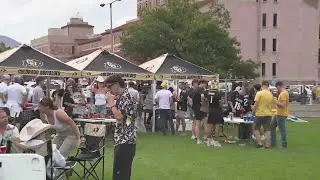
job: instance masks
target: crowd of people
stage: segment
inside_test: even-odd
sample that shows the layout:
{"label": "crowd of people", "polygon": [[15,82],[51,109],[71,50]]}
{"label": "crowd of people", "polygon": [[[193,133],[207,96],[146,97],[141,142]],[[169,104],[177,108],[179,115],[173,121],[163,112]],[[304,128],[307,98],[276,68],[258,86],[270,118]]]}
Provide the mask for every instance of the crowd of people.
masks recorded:
{"label": "crowd of people", "polygon": [[[203,140],[200,138],[201,124],[204,124],[204,133],[207,146],[221,147],[219,135],[220,126],[224,123],[224,118],[228,116],[243,118],[247,113],[255,116],[255,123],[253,127],[253,132],[258,148],[269,148],[276,145],[276,130],[278,126],[282,139],[282,147],[287,148],[287,138],[285,122],[289,112],[289,95],[281,81],[276,83],[277,92],[270,92],[268,81],[263,81],[261,85],[257,84],[250,88],[248,84],[240,84],[230,93],[225,103],[224,96],[217,87],[202,79],[194,79],[189,87],[187,83],[181,82],[176,91],[165,82],[158,83],[155,97],[150,89],[147,94],[143,94],[140,87],[130,81],[127,88],[121,75],[113,75],[105,79],[100,75],[90,87],[94,106],[89,106],[93,112],[99,114],[99,118],[111,115],[117,120],[114,136],[114,153],[113,180],[119,179],[123,180],[130,179],[132,163],[135,155],[136,145],[136,129],[140,132],[146,132],[145,125],[151,124],[152,108],[156,107],[156,129],[166,135],[170,129],[172,135],[186,136],[186,116],[192,121],[192,138],[198,144],[203,144]],[[81,142],[79,129],[73,119],[84,113],[87,99],[81,90],[73,79],[68,79],[65,90],[56,90],[51,97],[45,96],[43,87],[44,79],[40,77],[36,78],[36,87],[33,92],[32,107],[34,119],[25,125],[21,125],[21,115],[25,106],[27,91],[21,83],[22,79],[18,76],[14,76],[10,85],[11,77],[5,74],[1,79],[0,90],[0,145],[5,145],[9,139],[13,144],[13,151],[21,152],[16,144],[28,141],[43,139],[41,135],[49,129],[47,125],[56,131],[53,143],[58,153],[66,159],[71,156],[72,150],[78,147]],[[28,129],[43,128],[32,136],[25,137],[20,134]],[[149,109],[149,118],[142,118],[142,112]],[[263,146],[263,135],[267,140]],[[180,124],[182,128],[182,133],[179,133]],[[11,124],[9,118],[14,120]]]}
{"label": "crowd of people", "polygon": [[[282,139],[282,147],[287,148],[287,139],[285,121],[289,112],[289,93],[286,91],[282,82],[276,82],[276,91],[270,91],[268,81],[263,81],[262,84],[257,84],[250,88],[248,84],[244,83],[236,86],[234,90],[228,95],[227,103],[227,107],[224,107],[224,95],[215,87],[210,86],[206,80],[201,79],[192,81],[191,88],[188,88],[187,83],[180,83],[178,93],[171,92],[166,82],[162,82],[158,91],[157,91],[154,99],[158,106],[160,116],[157,123],[160,130],[165,136],[170,126],[171,133],[177,136],[180,125],[182,125],[182,136],[186,135],[186,126],[185,117],[189,117],[192,122],[192,139],[196,140],[197,145],[203,143],[200,137],[201,121],[204,125],[205,138],[207,146],[221,147],[219,140],[219,133],[220,127],[224,122],[224,118],[229,116],[241,118],[249,114],[255,117],[255,122],[253,126],[252,134],[257,143],[257,148],[269,148],[276,145],[276,129],[278,126]],[[264,137],[266,141],[265,145],[262,144]],[[174,117],[176,120],[175,127],[173,121]],[[175,112],[175,103],[177,104]]]}
{"label": "crowd of people", "polygon": [[[55,129],[55,135],[52,141],[53,156],[60,158],[53,158],[54,164],[61,166],[66,165],[66,159],[71,156],[73,150],[80,146],[81,141],[80,132],[73,118],[80,114],[79,109],[82,108],[85,100],[83,94],[73,79],[69,79],[67,83],[66,90],[58,90],[53,93],[52,97],[45,96],[43,87],[44,79],[40,77],[35,78],[37,86],[33,93],[32,104],[32,108],[34,119],[24,125],[20,126],[23,118],[21,115],[26,103],[26,97],[28,93],[22,82],[21,76],[14,76],[11,83],[11,77],[7,75],[3,75],[1,80],[0,89],[1,100],[0,113],[0,147],[6,147],[5,153],[22,153],[29,152],[28,150],[33,147],[39,146],[40,143],[44,143],[48,138],[45,134],[50,129]],[[114,139],[114,155],[113,180],[126,180],[130,179],[132,162],[135,155],[136,141],[135,124],[137,104],[137,99],[129,93],[130,88],[125,88],[125,82],[120,75],[111,75],[106,80],[96,79],[97,87],[92,87],[93,92],[95,92],[95,111],[104,113],[105,109],[109,109],[111,114],[117,121],[115,128]],[[48,175],[47,179],[51,178]]]}

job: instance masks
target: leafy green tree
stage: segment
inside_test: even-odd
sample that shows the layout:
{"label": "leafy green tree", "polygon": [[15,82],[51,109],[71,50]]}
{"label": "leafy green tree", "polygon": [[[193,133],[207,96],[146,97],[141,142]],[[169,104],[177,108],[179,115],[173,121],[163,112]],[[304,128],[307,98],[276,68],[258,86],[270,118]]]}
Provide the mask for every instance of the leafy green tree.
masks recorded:
{"label": "leafy green tree", "polygon": [[127,27],[124,31],[124,35],[121,40],[123,49],[126,55],[136,58],[139,62],[144,63],[147,59],[154,58],[165,53],[172,53],[188,61],[196,64],[224,76],[231,73],[232,77],[245,78],[252,78],[258,75],[256,71],[258,64],[251,60],[242,60],[240,54],[239,44],[235,38],[231,38],[228,31],[231,20],[228,12],[223,5],[216,0],[212,0],[212,5],[209,11],[204,13],[199,11],[198,4],[191,0],[175,0],[170,2],[165,6],[152,9],[143,9],[140,13],[140,23],[134,24]]}
{"label": "leafy green tree", "polygon": [[10,49],[8,46],[7,48],[3,42],[0,42],[0,53],[1,53]]}

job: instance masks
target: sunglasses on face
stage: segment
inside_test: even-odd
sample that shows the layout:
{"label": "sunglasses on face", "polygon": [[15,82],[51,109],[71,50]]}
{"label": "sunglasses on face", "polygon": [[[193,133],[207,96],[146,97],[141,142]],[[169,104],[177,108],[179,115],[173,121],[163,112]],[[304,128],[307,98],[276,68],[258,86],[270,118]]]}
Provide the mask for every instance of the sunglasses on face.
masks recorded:
{"label": "sunglasses on face", "polygon": [[112,86],[118,84],[116,83],[108,83],[106,86],[109,90]]}

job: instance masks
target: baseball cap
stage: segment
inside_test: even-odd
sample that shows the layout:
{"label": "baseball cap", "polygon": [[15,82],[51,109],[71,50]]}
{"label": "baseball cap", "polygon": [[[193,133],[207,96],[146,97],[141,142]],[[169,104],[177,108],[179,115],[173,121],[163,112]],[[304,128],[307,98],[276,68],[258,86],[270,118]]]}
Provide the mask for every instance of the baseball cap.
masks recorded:
{"label": "baseball cap", "polygon": [[269,86],[269,82],[267,80],[263,80],[262,83],[262,85],[267,86]]}
{"label": "baseball cap", "polygon": [[166,82],[162,82],[160,86],[163,88],[167,88],[167,86],[168,86]]}
{"label": "baseball cap", "polygon": [[10,75],[3,75],[2,78],[2,80],[10,80],[10,78],[11,80]]}

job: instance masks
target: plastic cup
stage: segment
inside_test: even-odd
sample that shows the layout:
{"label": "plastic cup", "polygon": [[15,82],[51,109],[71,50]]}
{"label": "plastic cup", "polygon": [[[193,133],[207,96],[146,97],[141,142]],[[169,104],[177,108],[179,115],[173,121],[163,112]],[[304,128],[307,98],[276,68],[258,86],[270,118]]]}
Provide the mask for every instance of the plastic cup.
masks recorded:
{"label": "plastic cup", "polygon": [[0,154],[2,154],[6,153],[7,147],[5,146],[0,146]]}

